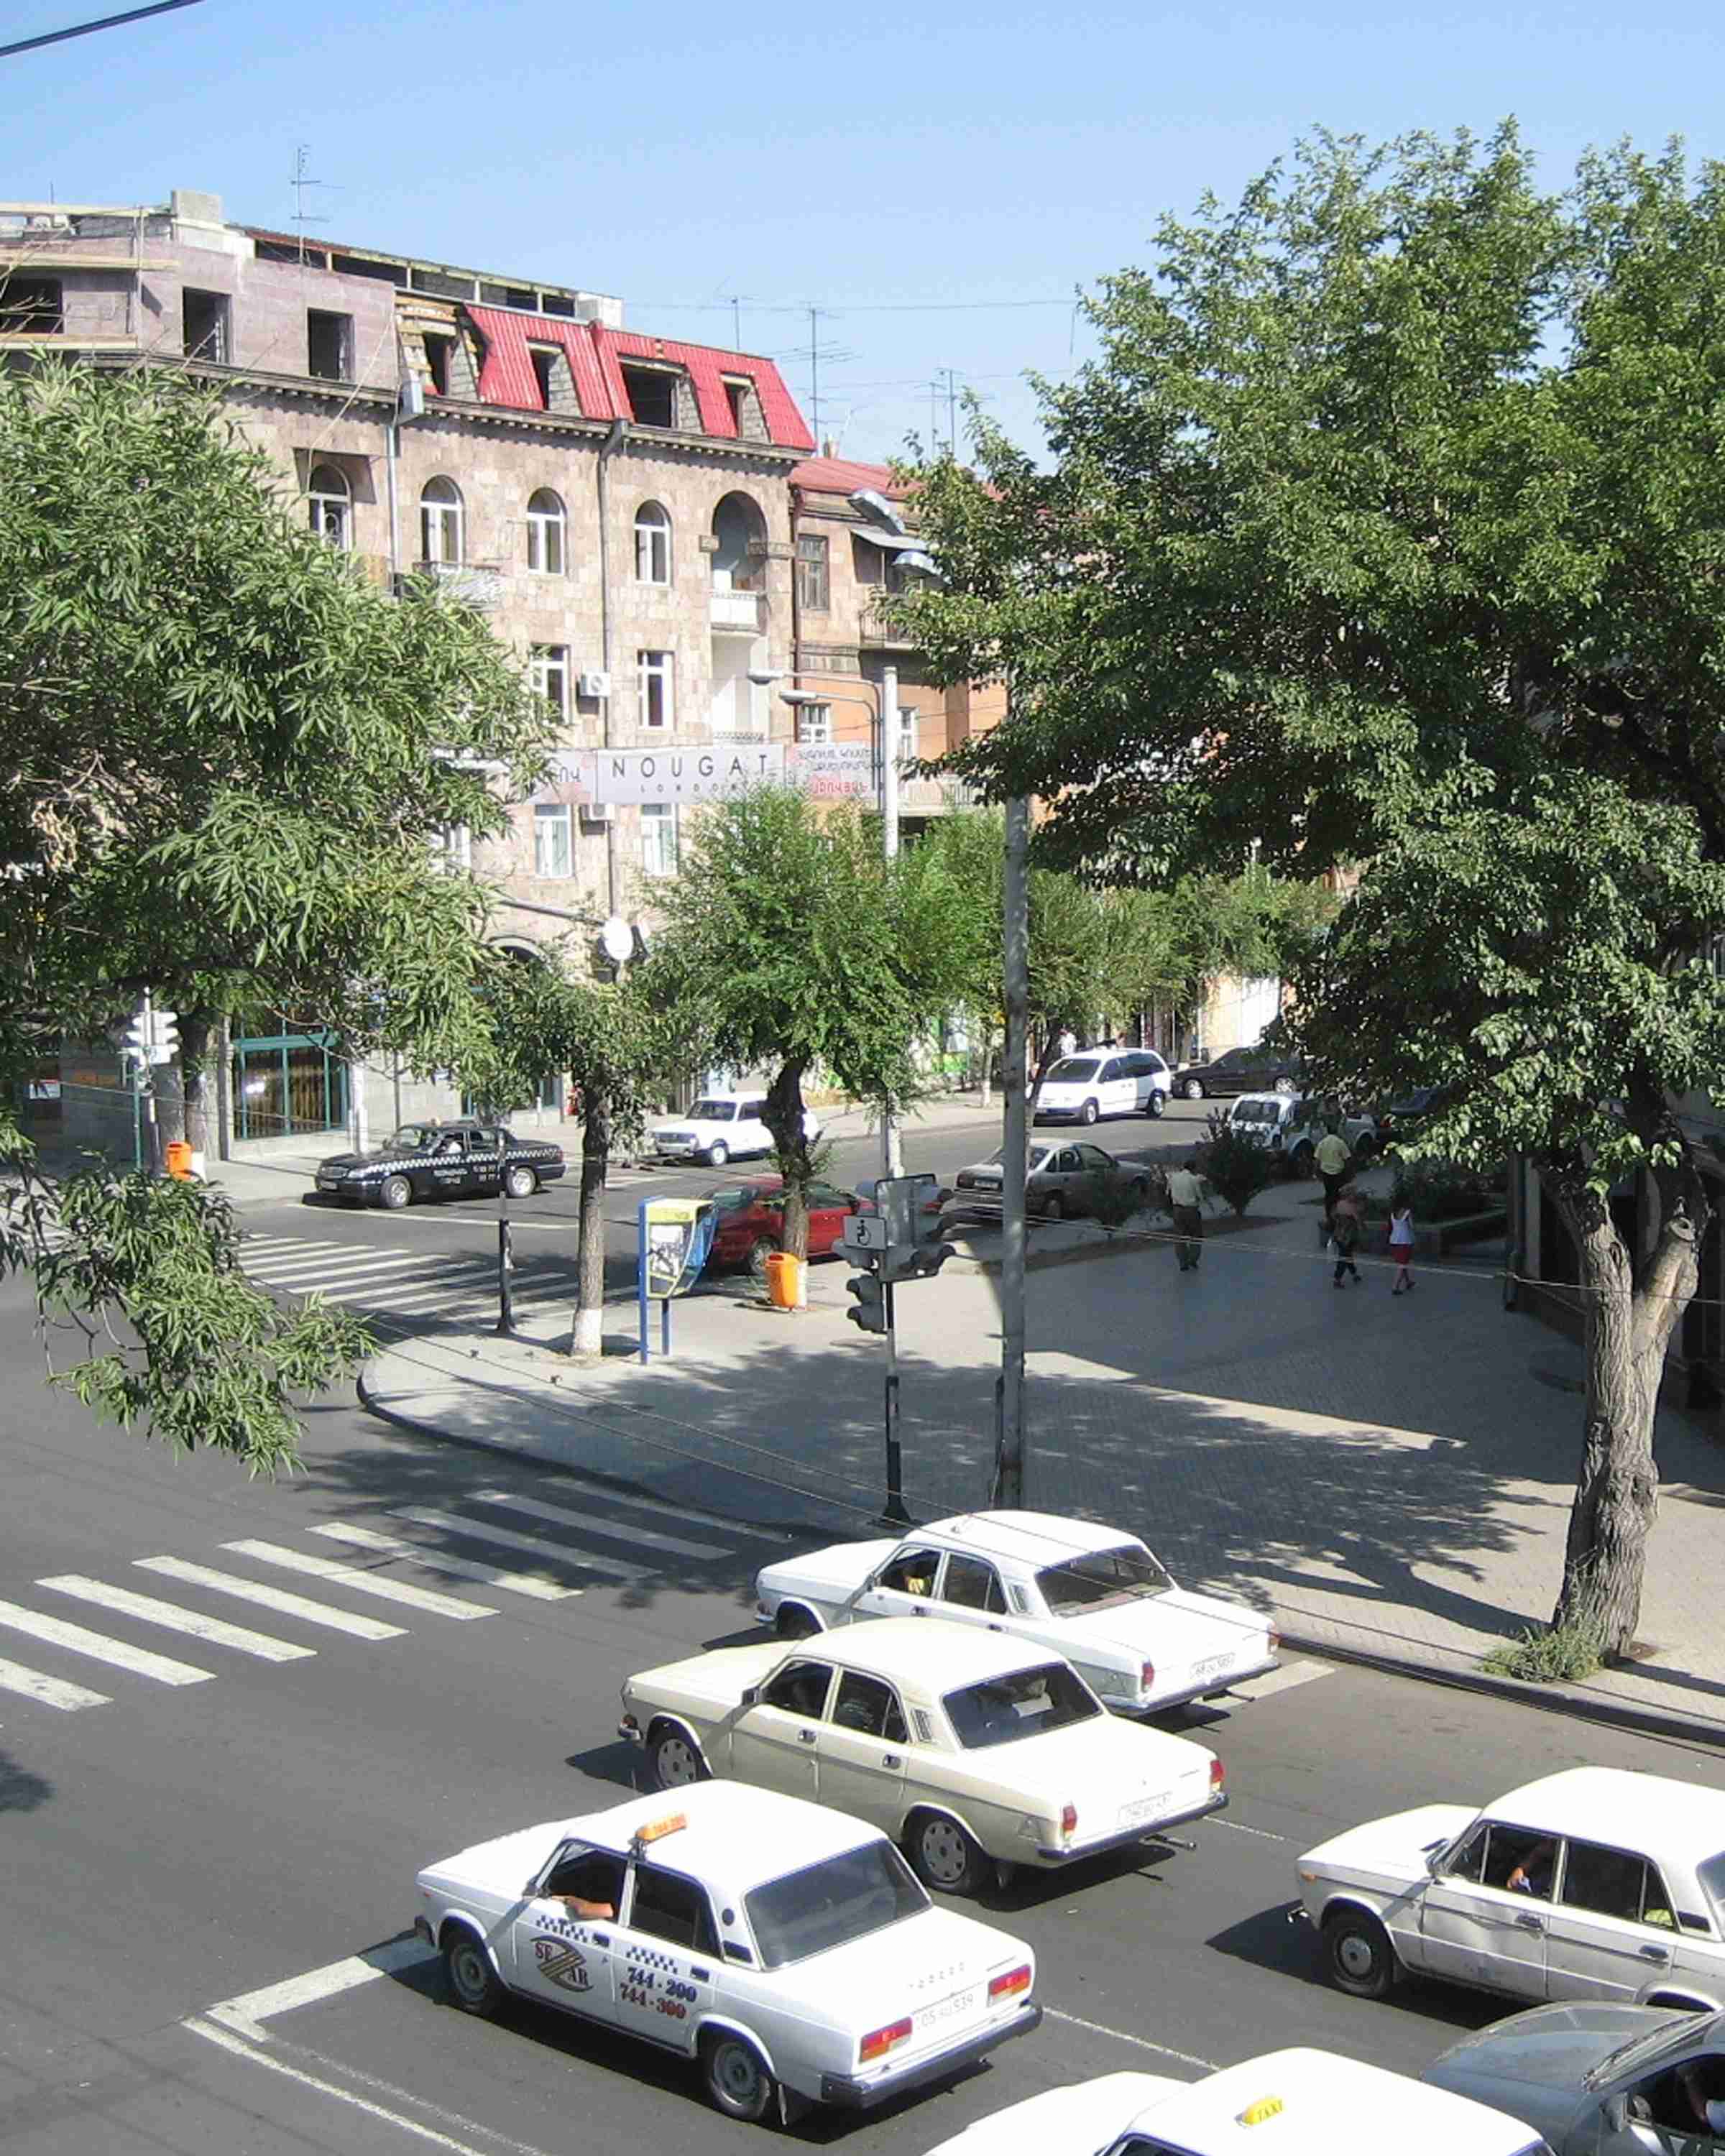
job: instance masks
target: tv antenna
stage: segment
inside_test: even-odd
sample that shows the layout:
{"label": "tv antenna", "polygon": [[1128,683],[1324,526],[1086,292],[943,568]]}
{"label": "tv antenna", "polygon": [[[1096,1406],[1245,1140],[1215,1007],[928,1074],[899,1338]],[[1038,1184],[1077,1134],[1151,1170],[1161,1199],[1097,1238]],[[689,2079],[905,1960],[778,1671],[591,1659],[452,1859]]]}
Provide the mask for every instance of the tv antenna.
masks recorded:
{"label": "tv antenna", "polygon": [[291,177],[295,202],[293,220],[298,227],[300,267],[304,268],[306,239],[305,227],[311,223],[325,223],[330,221],[325,217],[310,213],[305,208],[305,191],[308,188],[320,187],[330,184],[308,176],[309,145],[296,145],[294,169]]}

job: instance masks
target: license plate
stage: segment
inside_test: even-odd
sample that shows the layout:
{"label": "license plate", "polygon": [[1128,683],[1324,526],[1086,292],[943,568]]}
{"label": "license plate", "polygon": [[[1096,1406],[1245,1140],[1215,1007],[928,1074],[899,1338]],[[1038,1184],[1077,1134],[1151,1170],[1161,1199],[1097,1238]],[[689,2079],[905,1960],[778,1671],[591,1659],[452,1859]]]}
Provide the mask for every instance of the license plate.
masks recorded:
{"label": "license plate", "polygon": [[1193,1676],[1201,1678],[1218,1674],[1230,1667],[1235,1658],[1234,1654],[1230,1651],[1214,1655],[1197,1661],[1193,1666]]}
{"label": "license plate", "polygon": [[1120,1813],[1120,1825],[1124,1827],[1139,1825],[1163,1815],[1168,1810],[1171,1793],[1163,1792],[1132,1801],[1122,1807]]}
{"label": "license plate", "polygon": [[979,1191],[998,1192],[1003,1187],[999,1180],[978,1178],[970,1187]]}
{"label": "license plate", "polygon": [[320,1176],[316,1179],[316,1187],[321,1189],[332,1189],[340,1187],[337,1178]]}
{"label": "license plate", "polygon": [[975,2014],[978,2010],[982,1995],[981,1986],[973,1986],[917,2013],[913,2018],[914,2030],[919,2035]]}

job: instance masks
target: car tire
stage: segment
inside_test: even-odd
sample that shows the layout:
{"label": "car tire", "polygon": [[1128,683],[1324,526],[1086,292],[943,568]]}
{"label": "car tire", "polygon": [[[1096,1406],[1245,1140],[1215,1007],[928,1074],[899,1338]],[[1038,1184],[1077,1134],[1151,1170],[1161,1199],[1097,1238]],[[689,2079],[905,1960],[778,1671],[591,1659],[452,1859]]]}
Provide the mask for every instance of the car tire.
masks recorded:
{"label": "car tire", "polygon": [[1050,1194],[1042,1204],[1039,1209],[1041,1219],[1052,1222],[1059,1222],[1064,1219],[1065,1209],[1063,1200],[1058,1194]]}
{"label": "car tire", "polygon": [[537,1175],[531,1168],[517,1164],[506,1172],[505,1182],[508,1196],[512,1199],[523,1199],[535,1195],[539,1187]]}
{"label": "car tire", "polygon": [[1301,1142],[1289,1159],[1289,1173],[1295,1179],[1308,1179],[1315,1173],[1315,1151],[1311,1143]]}
{"label": "car tire", "polygon": [[380,1188],[380,1203],[385,1209],[401,1209],[411,1204],[413,1197],[412,1184],[407,1177],[397,1174],[386,1178]]}
{"label": "car tire", "polygon": [[727,1163],[730,1157],[728,1147],[721,1142],[712,1143],[706,1150],[706,1159],[708,1165],[716,1168],[723,1167]]}
{"label": "car tire", "polygon": [[1086,1127],[1094,1126],[1099,1119],[1100,1111],[1098,1104],[1095,1099],[1086,1099],[1080,1112],[1080,1121]]}
{"label": "car tire", "polygon": [[768,1260],[777,1253],[779,1246],[769,1239],[762,1238],[753,1245],[746,1261],[747,1270],[756,1283],[764,1286],[768,1279]]}
{"label": "car tire", "polygon": [[656,1790],[669,1793],[712,1778],[701,1753],[684,1732],[675,1727],[666,1727],[649,1742],[648,1754],[649,1769]]}
{"label": "car tire", "polygon": [[1382,1923],[1367,1912],[1349,1908],[1331,1912],[1323,1920],[1322,1936],[1332,1979],[1345,1994],[1364,1999],[1381,1999],[1388,1994],[1396,1980],[1398,1966],[1394,1948]]}
{"label": "car tire", "polygon": [[742,2036],[721,2030],[703,2039],[701,2054],[701,2079],[710,2101],[725,2116],[745,2123],[757,2123],[766,2116],[775,2095],[775,2082],[758,2051]]}
{"label": "car tire", "polygon": [[1374,1157],[1378,1148],[1374,1136],[1369,1132],[1363,1132],[1354,1145],[1354,1158],[1359,1161],[1368,1162]]}
{"label": "car tire", "polygon": [[1179,1088],[1183,1097],[1189,1101],[1198,1101],[1205,1098],[1205,1089],[1201,1081],[1193,1076],[1184,1081]]}
{"label": "car tire", "polygon": [[1158,1087],[1153,1089],[1144,1111],[1148,1118],[1154,1120],[1162,1118],[1165,1112],[1166,1097],[1162,1090]]}
{"label": "car tire", "polygon": [[924,1811],[914,1815],[906,1832],[905,1852],[919,1878],[930,1890],[965,1897],[978,1894],[992,1870],[988,1860],[967,1830],[947,1815]]}
{"label": "car tire", "polygon": [[501,2010],[506,1992],[479,1938],[464,1925],[454,1925],[446,1930],[442,1951],[445,1978],[454,2004],[463,2011],[480,2018],[494,2019]]}
{"label": "car tire", "polygon": [[781,1606],[776,1618],[775,1630],[778,1638],[793,1642],[814,1636],[819,1629],[818,1622],[810,1612],[799,1604],[788,1604]]}

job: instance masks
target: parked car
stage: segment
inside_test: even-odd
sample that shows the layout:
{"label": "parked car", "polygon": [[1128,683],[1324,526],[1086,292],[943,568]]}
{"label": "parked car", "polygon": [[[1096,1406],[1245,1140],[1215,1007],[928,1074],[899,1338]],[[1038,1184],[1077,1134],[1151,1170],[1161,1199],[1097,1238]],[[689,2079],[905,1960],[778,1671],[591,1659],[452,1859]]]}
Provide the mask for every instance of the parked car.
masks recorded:
{"label": "parked car", "polygon": [[756,1575],[757,1618],[790,1640],[876,1617],[938,1616],[999,1630],[1060,1654],[1114,1712],[1143,1716],[1223,1691],[1274,1668],[1280,1639],[1266,1619],[1247,1605],[1182,1590],[1142,1539],[1108,1526],[1035,1512],[1003,1510],[952,1517],[898,1537],[836,1544],[768,1564]]}
{"label": "parked car", "polygon": [[396,1210],[418,1199],[496,1194],[506,1183],[510,1197],[523,1199],[567,1172],[563,1149],[552,1142],[518,1138],[505,1127],[465,1119],[447,1122],[426,1122],[403,1125],[383,1146],[367,1152],[333,1156],[319,1162],[315,1188],[325,1195]]}
{"label": "parked car", "polygon": [[[758,1177],[740,1184],[718,1188],[704,1194],[714,1204],[717,1218],[707,1264],[712,1269],[747,1268],[758,1279],[765,1279],[767,1258],[783,1247],[784,1196],[782,1177]],[[818,1182],[809,1186],[808,1221],[808,1255],[812,1258],[830,1255],[843,1236],[845,1222],[852,1214],[869,1209],[857,1196]]]}
{"label": "parked car", "polygon": [[[762,1116],[765,1106],[764,1094],[711,1094],[697,1099],[686,1116],[667,1119],[650,1127],[647,1150],[665,1159],[701,1159],[716,1168],[734,1158],[771,1153],[774,1140]],[[821,1125],[811,1111],[804,1110],[803,1127],[808,1142],[812,1144],[819,1138]]]}
{"label": "parked car", "polygon": [[1403,1137],[1414,1136],[1438,1107],[1443,1105],[1450,1092],[1448,1087],[1426,1086],[1378,1107],[1374,1112],[1378,1128],[1380,1147],[1387,1148]]}
{"label": "parked car", "polygon": [[1725,1793],[1640,1772],[1585,1767],[1566,1769],[1512,1790],[1485,1808],[1435,1803],[1343,1832],[1298,1859],[1302,1907],[1321,1931],[1330,1973],[1338,1987],[1359,1997],[1382,1998],[1404,1969],[1526,1999],[1620,2001],[1717,2012],[1725,1995]]}
{"label": "parked car", "polygon": [[1173,1080],[1165,1060],[1153,1050],[1090,1050],[1060,1060],[1048,1071],[1036,1100],[1036,1122],[1076,1121],[1091,1126],[1103,1116],[1143,1115],[1154,1118],[1163,1115]]}
{"label": "parked car", "polygon": [[[1060,1145],[1033,1144],[1029,1147],[1026,1202],[1029,1212],[1047,1220],[1080,1216],[1092,1209],[1096,1183],[1124,1184],[1141,1205],[1148,1205],[1155,1187],[1150,1172],[1140,1163],[1121,1162],[1095,1145],[1076,1142]],[[954,1210],[992,1213],[1001,1210],[1003,1147],[982,1162],[960,1170],[955,1177],[951,1202]]]}
{"label": "parked car", "polygon": [[454,2003],[472,2015],[495,2017],[513,1991],[696,2061],[709,2099],[729,2117],[756,2122],[776,2108],[785,2120],[810,2102],[860,2110],[952,2074],[1039,2024],[1032,1949],[1003,1931],[933,1906],[896,1850],[877,1831],[842,1814],[773,1792],[721,1782],[681,1791],[674,1811],[661,1796],[638,1798],[593,1815],[524,1829],[467,1849],[419,1872],[417,1932],[440,1951]]}
{"label": "parked car", "polygon": [[950,1621],[880,1619],[788,1648],[783,1642],[715,1650],[632,1676],[624,1684],[620,1732],[646,1748],[655,1784],[669,1791],[715,1774],[827,1804],[867,1821],[899,1843],[926,1886],[973,1895],[1003,1866],[1050,1869],[1146,1839],[1225,1805],[1222,1763],[1206,1748],[1187,1738],[1115,1720],[1069,1663],[1040,1646]]}
{"label": "parked car", "polygon": [[1712,2156],[1725,2136],[1697,2112],[1697,2098],[1725,2102],[1725,2017],[1604,2004],[1547,2005],[1510,2016],[1454,2044],[1422,2071],[1422,2082],[1497,2107],[1542,2134],[1556,2156]]}
{"label": "parked car", "polygon": [[[1231,1130],[1278,1154],[1290,1176],[1303,1178],[1314,1174],[1316,1146],[1327,1131],[1330,1112],[1322,1102],[1296,1092],[1270,1091],[1242,1095],[1235,1100],[1227,1116]],[[1363,1164],[1379,1150],[1376,1119],[1368,1112],[1337,1114],[1338,1131],[1349,1145],[1355,1159]]]}
{"label": "parked car", "polygon": [[929,2156],[1234,2156],[1257,2145],[1256,2128],[1267,2125],[1266,2146],[1287,2156],[1380,2156],[1393,2148],[1399,2156],[1552,2156],[1517,2118],[1387,2070],[1320,2051],[1299,2048],[1270,2053],[1187,2082],[1159,2075],[1124,2071],[1042,2092],[971,2124],[929,2152]]}
{"label": "parked car", "polygon": [[1298,1065],[1286,1056],[1259,1045],[1232,1049],[1207,1062],[1186,1062],[1178,1066],[1173,1074],[1173,1088],[1184,1098],[1225,1097],[1249,1091],[1298,1090]]}

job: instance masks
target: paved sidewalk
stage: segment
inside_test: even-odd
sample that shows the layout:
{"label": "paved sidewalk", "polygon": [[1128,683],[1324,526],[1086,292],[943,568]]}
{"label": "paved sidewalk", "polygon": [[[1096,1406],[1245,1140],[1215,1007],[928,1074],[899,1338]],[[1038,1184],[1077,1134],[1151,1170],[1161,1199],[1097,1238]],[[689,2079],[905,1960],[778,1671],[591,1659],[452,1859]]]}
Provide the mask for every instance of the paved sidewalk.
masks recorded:
{"label": "paved sidewalk", "polygon": [[[1314,1185],[1272,1190],[1241,1233],[1211,1233],[1199,1272],[1182,1276],[1164,1243],[1123,1242],[1110,1251],[1086,1224],[1036,1231],[1029,1283],[1029,1504],[1110,1519],[1142,1533],[1187,1584],[1244,1595],[1276,1612],[1290,1640],[1473,1681],[1486,1650],[1548,1614],[1556,1594],[1581,1432],[1580,1351],[1529,1319],[1503,1313],[1491,1249],[1421,1268],[1413,1296],[1393,1300],[1387,1264],[1366,1258],[1364,1286],[1334,1291],[1318,1242]],[[402,1341],[370,1366],[363,1391],[377,1410],[425,1430],[643,1486],[658,1495],[814,1535],[870,1534],[882,1502],[882,1343],[847,1324],[845,1266],[811,1267],[809,1309],[787,1316],[735,1282],[706,1287],[673,1307],[674,1354],[643,1368],[632,1356],[634,1304],[612,1305],[603,1365],[577,1367],[562,1326],[521,1340]],[[1505,1689],[1725,1742],[1725,1610],[1718,1594],[1725,1452],[1717,1424],[1667,1410],[1660,1418],[1661,1513],[1651,1539],[1641,1629],[1651,1657],[1574,1687]],[[972,1262],[898,1294],[906,1498],[916,1517],[983,1504],[988,1496],[999,1327],[997,1276]]]}

